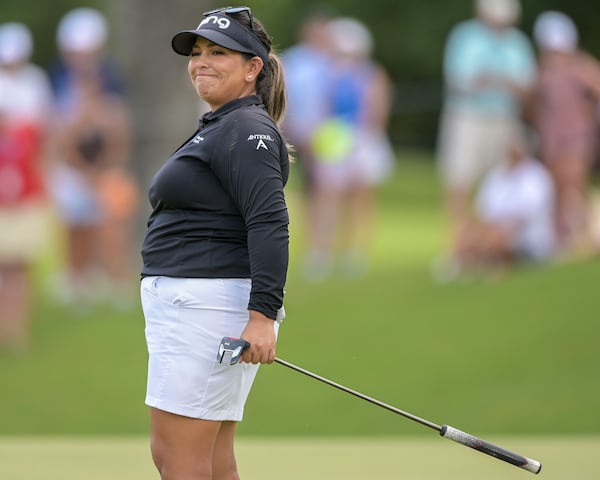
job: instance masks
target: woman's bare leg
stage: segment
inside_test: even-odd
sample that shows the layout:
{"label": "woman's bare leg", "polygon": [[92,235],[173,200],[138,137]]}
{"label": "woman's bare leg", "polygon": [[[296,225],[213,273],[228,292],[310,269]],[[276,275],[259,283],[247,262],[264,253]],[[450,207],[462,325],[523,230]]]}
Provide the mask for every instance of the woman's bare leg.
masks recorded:
{"label": "woman's bare leg", "polygon": [[239,476],[237,470],[237,464],[235,459],[234,446],[234,439],[237,422],[226,421],[221,423],[221,427],[218,433],[213,455],[213,480],[239,480]]}
{"label": "woman's bare leg", "polygon": [[163,480],[213,480],[213,459],[222,423],[220,422],[196,419],[173,414],[151,407],[150,419],[151,431],[151,449],[154,462]]}

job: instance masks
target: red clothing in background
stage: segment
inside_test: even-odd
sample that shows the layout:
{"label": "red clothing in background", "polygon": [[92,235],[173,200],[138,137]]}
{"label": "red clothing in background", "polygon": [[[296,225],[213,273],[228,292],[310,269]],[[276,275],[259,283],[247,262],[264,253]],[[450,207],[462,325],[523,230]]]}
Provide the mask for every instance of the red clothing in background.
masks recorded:
{"label": "red clothing in background", "polygon": [[23,203],[29,200],[40,197],[44,192],[44,185],[42,173],[38,162],[40,151],[41,135],[39,129],[30,124],[6,125],[0,127],[0,206],[5,206]]}

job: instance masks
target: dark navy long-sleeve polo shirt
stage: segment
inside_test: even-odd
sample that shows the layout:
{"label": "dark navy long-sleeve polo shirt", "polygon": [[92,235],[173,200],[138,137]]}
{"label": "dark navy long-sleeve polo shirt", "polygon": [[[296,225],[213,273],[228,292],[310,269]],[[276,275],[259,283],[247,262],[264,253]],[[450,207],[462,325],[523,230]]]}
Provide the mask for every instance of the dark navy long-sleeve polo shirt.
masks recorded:
{"label": "dark navy long-sleeve polo shirt", "polygon": [[277,311],[282,305],[288,262],[288,215],[283,189],[288,179],[289,165],[286,145],[277,127],[266,111],[259,96],[249,96],[229,102],[220,108],[203,116],[198,130],[164,164],[151,182],[149,197],[152,209],[142,248],[143,267],[142,276],[156,275],[199,278],[251,278],[251,293],[248,307],[275,319]]}

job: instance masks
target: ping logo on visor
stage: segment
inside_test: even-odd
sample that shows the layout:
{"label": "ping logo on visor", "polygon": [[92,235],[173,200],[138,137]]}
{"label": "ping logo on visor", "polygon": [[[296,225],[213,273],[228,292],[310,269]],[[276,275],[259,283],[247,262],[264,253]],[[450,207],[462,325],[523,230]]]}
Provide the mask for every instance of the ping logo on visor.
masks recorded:
{"label": "ping logo on visor", "polygon": [[208,17],[201,21],[196,30],[200,30],[201,27],[206,24],[210,22],[214,23],[215,24],[221,29],[226,29],[230,26],[231,22],[228,18],[220,17],[219,17],[215,15],[212,15]]}
{"label": "ping logo on visor", "polygon": [[186,30],[178,32],[172,39],[172,47],[175,52],[188,57],[198,37],[204,38],[221,46],[234,51],[250,54],[261,58],[265,66],[268,64],[269,52],[267,48],[249,28],[223,13],[212,13],[203,19],[195,30]]}

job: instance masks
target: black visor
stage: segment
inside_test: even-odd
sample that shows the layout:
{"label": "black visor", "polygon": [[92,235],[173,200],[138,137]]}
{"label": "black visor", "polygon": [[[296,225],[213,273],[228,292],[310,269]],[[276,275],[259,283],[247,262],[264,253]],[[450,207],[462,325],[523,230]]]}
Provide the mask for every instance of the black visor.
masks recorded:
{"label": "black visor", "polygon": [[240,52],[252,54],[259,57],[263,60],[265,66],[268,62],[268,53],[267,49],[253,33],[248,29],[228,15],[216,13],[210,15],[203,19],[195,30],[187,30],[179,32],[173,37],[171,42],[173,50],[178,54],[186,56],[190,55],[192,48],[198,37],[202,37],[228,49]]}

